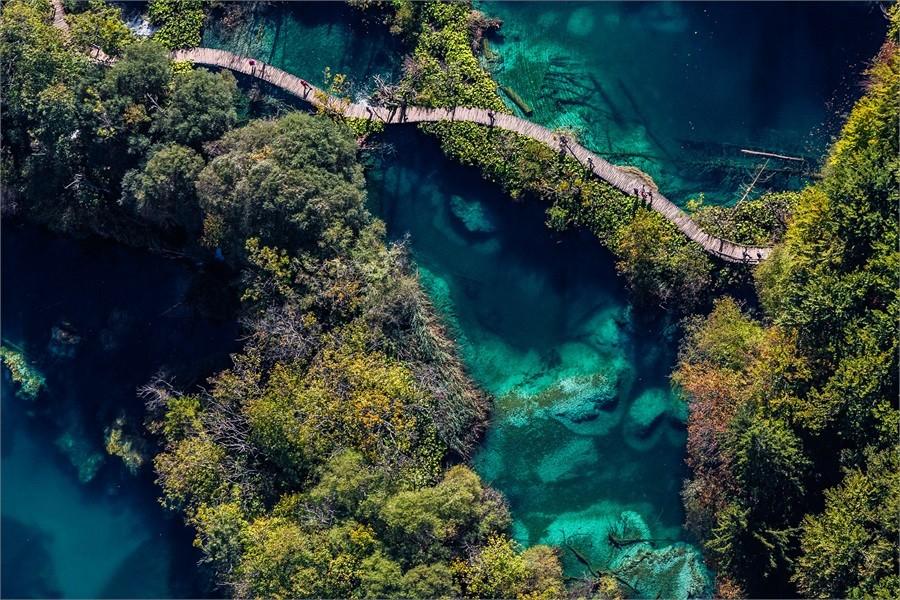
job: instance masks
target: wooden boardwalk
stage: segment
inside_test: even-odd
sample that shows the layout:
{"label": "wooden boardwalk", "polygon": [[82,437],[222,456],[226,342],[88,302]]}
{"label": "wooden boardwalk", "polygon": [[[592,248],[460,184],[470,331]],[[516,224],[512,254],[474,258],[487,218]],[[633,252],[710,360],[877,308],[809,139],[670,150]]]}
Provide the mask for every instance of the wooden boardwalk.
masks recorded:
{"label": "wooden boardwalk", "polygon": [[[299,98],[312,105],[349,118],[377,120],[388,124],[454,121],[475,123],[508,131],[536,140],[552,148],[567,152],[598,177],[628,195],[647,188],[649,195],[649,206],[672,223],[690,239],[703,247],[709,254],[730,262],[756,264],[767,258],[772,248],[741,245],[707,234],[688,215],[632,170],[614,165],[576,142],[549,129],[513,115],[480,108],[459,107],[449,108],[410,107],[390,109],[336,98],[298,77],[261,61],[222,50],[207,48],[194,48],[172,52],[172,60],[228,69],[262,80]],[[61,0],[53,0],[55,9],[54,24],[68,33],[68,26],[60,16],[63,12]],[[97,49],[92,54],[92,59],[98,62],[109,63],[112,59]]]}

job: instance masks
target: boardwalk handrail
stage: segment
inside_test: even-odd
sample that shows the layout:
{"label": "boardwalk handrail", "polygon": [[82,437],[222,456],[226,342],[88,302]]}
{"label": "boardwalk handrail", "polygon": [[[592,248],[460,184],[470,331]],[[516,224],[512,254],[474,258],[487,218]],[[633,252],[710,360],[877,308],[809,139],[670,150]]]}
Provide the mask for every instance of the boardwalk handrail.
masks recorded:
{"label": "boardwalk handrail", "polygon": [[[647,187],[647,181],[631,170],[614,165],[576,142],[545,127],[506,113],[500,113],[488,109],[468,107],[432,108],[412,106],[389,108],[349,102],[330,95],[323,90],[292,74],[254,58],[241,56],[224,50],[199,47],[171,52],[173,60],[228,69],[266,82],[318,108],[324,108],[348,118],[378,120],[386,124],[453,121],[470,122],[513,132],[540,142],[552,148],[564,149],[599,178],[628,195]],[[709,254],[730,262],[756,264],[767,258],[772,251],[771,247],[746,246],[713,236],[703,231],[691,217],[656,189],[649,197],[648,206],[672,223],[686,236],[703,247]],[[52,0],[56,11],[53,22],[68,34],[68,27],[64,19],[59,18],[63,11],[61,0]],[[98,49],[91,56],[96,62],[109,63],[112,59]]]}

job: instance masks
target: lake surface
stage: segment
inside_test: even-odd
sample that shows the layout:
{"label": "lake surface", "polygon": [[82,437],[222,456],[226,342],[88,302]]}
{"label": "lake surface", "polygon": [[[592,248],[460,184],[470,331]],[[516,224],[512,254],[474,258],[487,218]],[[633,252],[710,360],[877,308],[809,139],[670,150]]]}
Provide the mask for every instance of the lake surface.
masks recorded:
{"label": "lake surface", "polygon": [[763,150],[807,159],[806,164],[779,160],[769,162],[754,190],[794,188],[806,180],[797,173],[817,167],[852,102],[861,95],[860,74],[884,39],[887,24],[876,3],[690,2],[483,2],[477,4],[486,14],[503,19],[500,35],[491,39],[490,48],[499,55],[491,66],[496,79],[519,94],[535,110],[531,118],[545,126],[574,129],[585,145],[616,162],[635,165],[651,175],[671,200],[681,203],[704,192],[707,203],[731,204],[740,198],[766,160],[741,153],[741,149]]}
{"label": "lake surface", "polygon": [[196,565],[199,555],[191,545],[192,535],[177,515],[168,515],[156,501],[159,495],[148,463],[134,476],[118,458],[105,454],[104,429],[120,416],[140,432],[144,410],[135,390],[163,368],[180,384],[190,386],[228,363],[227,351],[236,349],[237,330],[232,321],[215,319],[197,312],[192,299],[201,280],[183,264],[101,242],[80,242],[51,235],[35,228],[10,225],[5,219],[2,232],[3,343],[21,350],[46,375],[46,391],[35,400],[18,397],[5,368],[2,383],[2,583],[3,597],[195,597],[210,592]]}

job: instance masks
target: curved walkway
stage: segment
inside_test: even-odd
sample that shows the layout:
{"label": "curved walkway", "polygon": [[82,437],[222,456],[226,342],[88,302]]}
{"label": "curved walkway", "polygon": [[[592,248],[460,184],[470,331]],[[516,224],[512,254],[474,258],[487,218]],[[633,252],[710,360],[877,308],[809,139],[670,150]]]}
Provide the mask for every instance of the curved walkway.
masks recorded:
{"label": "curved walkway", "polygon": [[[363,103],[354,103],[334,97],[294,75],[258,60],[237,55],[227,51],[207,48],[194,48],[172,52],[173,60],[229,69],[264,81],[313,105],[350,118],[378,120],[386,124],[452,121],[470,122],[514,132],[570,154],[598,177],[628,195],[634,195],[635,191],[645,189],[648,182],[631,170],[614,165],[581,145],[544,127],[512,115],[486,109],[461,107],[447,108],[406,107],[398,109],[370,106]],[[767,258],[772,248],[740,245],[711,235],[705,232],[681,209],[656,190],[651,190],[648,203],[650,207],[671,222],[690,239],[703,247],[705,251],[726,261],[756,264]],[[54,24],[68,33],[68,26],[62,17],[62,0],[52,0],[55,8]],[[91,54],[94,61],[107,63],[112,60],[97,49]]]}

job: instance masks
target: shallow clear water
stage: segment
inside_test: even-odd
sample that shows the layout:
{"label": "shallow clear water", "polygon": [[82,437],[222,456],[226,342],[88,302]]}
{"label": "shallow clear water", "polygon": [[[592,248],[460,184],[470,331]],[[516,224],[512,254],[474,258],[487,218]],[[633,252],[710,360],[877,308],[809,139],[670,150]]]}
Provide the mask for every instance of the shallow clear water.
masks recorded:
{"label": "shallow clear water", "polygon": [[[497,397],[492,424],[474,464],[481,475],[508,496],[515,520],[513,535],[523,543],[561,543],[564,536],[585,536],[586,550],[600,564],[607,549],[602,526],[629,509],[644,518],[655,538],[680,539],[681,509],[678,492],[683,478],[684,410],[674,399],[666,379],[674,361],[673,342],[661,321],[642,319],[629,308],[623,288],[612,267],[611,257],[589,235],[552,235],[545,226],[541,206],[512,203],[496,187],[485,184],[478,173],[446,162],[435,142],[414,130],[390,133],[385,139],[395,152],[377,163],[369,175],[370,198],[375,211],[386,220],[391,238],[410,236],[409,242],[427,291],[451,327],[474,379]],[[565,556],[568,568],[578,572],[573,556]]]}
{"label": "shallow clear water", "polygon": [[[617,162],[636,166],[651,174],[671,200],[681,202],[705,192],[707,203],[728,204],[738,200],[765,160],[741,154],[742,147],[807,158],[807,168],[816,166],[842,119],[841,114],[861,92],[859,75],[884,38],[886,23],[876,3],[600,2],[482,2],[478,3],[481,10],[504,21],[500,35],[488,43],[500,58],[492,65],[497,81],[512,88],[534,109],[533,119],[547,126],[574,128],[587,146]],[[771,161],[755,189],[796,186],[804,179],[796,175],[798,162]]]}
{"label": "shallow clear water", "polygon": [[[122,414],[140,430],[144,412],[135,390],[161,368],[168,370],[180,384],[189,385],[227,363],[227,351],[235,349],[236,328],[231,321],[211,320],[194,312],[188,299],[197,281],[183,264],[104,243],[74,241],[50,235],[34,228],[3,224],[2,239],[3,341],[24,351],[46,376],[47,391],[35,401],[19,398],[3,368],[2,395],[2,586],[3,597],[195,597],[209,592],[195,564],[199,557],[179,516],[168,515],[156,501],[159,493],[147,464],[136,476],[129,473],[119,459],[105,454],[103,429]],[[54,326],[80,338],[79,343],[55,343],[51,337]]]}

